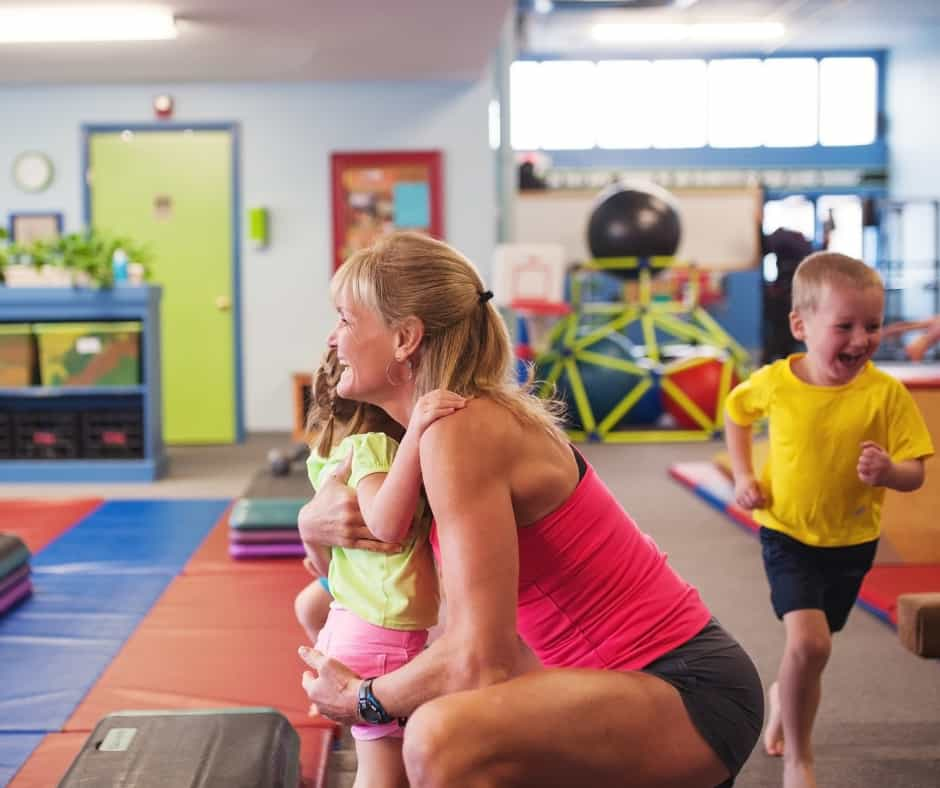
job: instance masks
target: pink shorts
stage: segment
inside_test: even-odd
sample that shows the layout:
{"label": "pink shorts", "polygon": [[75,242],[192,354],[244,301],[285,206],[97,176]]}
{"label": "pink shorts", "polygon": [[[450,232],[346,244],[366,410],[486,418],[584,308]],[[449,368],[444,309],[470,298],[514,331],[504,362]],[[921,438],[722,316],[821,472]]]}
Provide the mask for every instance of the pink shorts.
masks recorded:
{"label": "pink shorts", "polygon": [[[337,603],[333,601],[325,624],[320,631],[315,647],[324,654],[341,662],[364,678],[379,676],[395,670],[410,661],[422,651],[428,639],[428,630],[407,631],[395,630],[377,626],[367,622]],[[358,740],[372,740],[388,736],[402,737],[402,727],[395,721],[382,725],[356,724],[351,727],[352,736]]]}

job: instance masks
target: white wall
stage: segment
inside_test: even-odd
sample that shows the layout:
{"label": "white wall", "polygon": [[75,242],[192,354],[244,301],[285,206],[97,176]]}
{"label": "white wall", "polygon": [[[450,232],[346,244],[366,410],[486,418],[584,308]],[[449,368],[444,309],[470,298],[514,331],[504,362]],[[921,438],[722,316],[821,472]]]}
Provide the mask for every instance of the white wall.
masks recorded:
{"label": "white wall", "polygon": [[[9,212],[63,211],[66,232],[82,229],[81,124],[152,123],[151,97],[168,91],[176,100],[175,122],[236,122],[240,128],[243,239],[245,230],[244,208],[267,205],[271,216],[271,245],[258,252],[243,245],[241,264],[243,378],[246,428],[250,431],[291,428],[290,372],[313,368],[334,318],[327,287],[331,268],[329,154],[334,151],[404,149],[442,149],[444,156],[446,238],[487,272],[495,243],[496,213],[494,158],[488,144],[487,105],[492,93],[492,78],[488,73],[475,83],[358,83],[208,84],[92,86],[0,86],[0,222],[6,223]],[[8,173],[16,155],[26,149],[40,149],[52,158],[57,172],[51,188],[34,196],[16,190]]]}
{"label": "white wall", "polygon": [[940,198],[940,147],[935,143],[940,125],[940,103],[937,99],[937,86],[940,81],[940,45],[925,45],[897,49],[892,52],[888,62],[886,91],[888,124],[887,137],[890,153],[890,187],[892,196],[901,199],[923,197]]}
{"label": "white wall", "polygon": [[[893,50],[889,59],[887,73],[887,138],[890,154],[889,185],[892,198],[912,201],[940,199],[940,146],[936,144],[937,131],[940,126],[940,102],[936,98],[936,87],[940,79],[940,46],[926,41]],[[908,205],[899,221],[902,231],[891,233],[892,248],[887,251],[890,257],[907,261],[910,277],[903,294],[902,312],[907,319],[918,319],[933,314],[935,310],[934,291],[924,286],[934,282],[933,259],[940,251],[936,247],[938,237],[933,206],[926,203]]]}

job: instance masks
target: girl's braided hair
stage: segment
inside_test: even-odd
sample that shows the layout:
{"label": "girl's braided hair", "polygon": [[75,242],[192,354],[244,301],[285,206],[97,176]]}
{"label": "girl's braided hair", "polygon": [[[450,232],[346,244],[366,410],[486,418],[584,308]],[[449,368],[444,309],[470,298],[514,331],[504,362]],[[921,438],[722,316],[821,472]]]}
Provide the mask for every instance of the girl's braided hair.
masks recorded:
{"label": "girl's braided hair", "polygon": [[322,457],[328,457],[333,448],[349,435],[370,431],[381,431],[399,439],[402,428],[375,405],[348,400],[338,395],[337,387],[342,371],[335,348],[329,347],[313,377],[310,403],[306,423],[306,432],[311,436],[311,449]]}

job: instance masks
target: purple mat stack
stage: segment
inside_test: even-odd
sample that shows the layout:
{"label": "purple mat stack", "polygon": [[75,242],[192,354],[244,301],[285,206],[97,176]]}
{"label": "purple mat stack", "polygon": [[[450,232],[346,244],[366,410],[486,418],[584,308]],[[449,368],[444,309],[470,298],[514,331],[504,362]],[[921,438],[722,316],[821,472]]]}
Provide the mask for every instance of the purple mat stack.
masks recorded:
{"label": "purple mat stack", "polygon": [[255,499],[243,498],[236,502],[229,519],[229,556],[236,560],[258,558],[287,557],[294,558],[303,557],[305,553],[297,528],[298,513],[306,501],[302,499],[284,498],[263,498]]}
{"label": "purple mat stack", "polygon": [[30,558],[30,552],[20,538],[12,534],[0,533],[0,616],[13,607],[32,593],[32,587],[29,562]]}

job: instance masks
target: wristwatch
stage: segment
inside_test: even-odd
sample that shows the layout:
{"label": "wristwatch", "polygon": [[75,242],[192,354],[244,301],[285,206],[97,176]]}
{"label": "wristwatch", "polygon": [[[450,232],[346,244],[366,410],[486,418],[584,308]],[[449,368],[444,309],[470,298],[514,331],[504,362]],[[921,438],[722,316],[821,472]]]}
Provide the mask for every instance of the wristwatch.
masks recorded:
{"label": "wristwatch", "polygon": [[375,696],[372,691],[372,686],[375,676],[364,680],[360,685],[358,692],[358,715],[364,722],[377,725],[391,722],[394,718],[388,714],[382,705]]}

